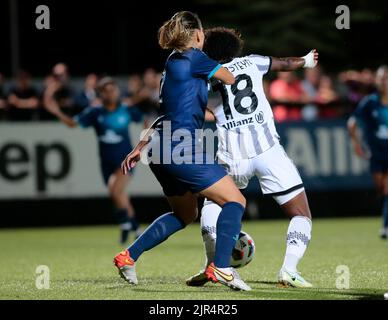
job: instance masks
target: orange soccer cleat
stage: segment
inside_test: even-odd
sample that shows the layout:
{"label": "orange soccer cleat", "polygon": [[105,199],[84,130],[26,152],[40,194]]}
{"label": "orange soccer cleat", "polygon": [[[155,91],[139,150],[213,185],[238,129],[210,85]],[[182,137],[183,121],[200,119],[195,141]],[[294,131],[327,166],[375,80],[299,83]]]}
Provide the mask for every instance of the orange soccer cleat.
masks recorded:
{"label": "orange soccer cleat", "polygon": [[138,282],[135,269],[135,261],[131,258],[129,253],[127,249],[115,256],[114,260],[114,264],[117,268],[120,275],[123,279],[129,283],[134,285],[138,284]]}
{"label": "orange soccer cleat", "polygon": [[218,268],[212,263],[206,268],[205,274],[208,280],[214,283],[219,283],[223,285],[227,286],[234,290],[250,291],[251,289],[241,278],[235,269],[231,267],[227,268]]}

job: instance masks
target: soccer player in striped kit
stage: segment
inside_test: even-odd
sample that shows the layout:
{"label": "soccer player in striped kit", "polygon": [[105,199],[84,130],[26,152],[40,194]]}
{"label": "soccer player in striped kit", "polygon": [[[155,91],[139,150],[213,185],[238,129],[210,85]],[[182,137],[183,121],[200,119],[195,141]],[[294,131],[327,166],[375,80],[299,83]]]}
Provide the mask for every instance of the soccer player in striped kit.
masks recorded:
{"label": "soccer player in striped kit", "polygon": [[[303,278],[297,270],[297,265],[304,254],[311,238],[312,221],[310,211],[302,180],[297,169],[280,144],[280,139],[275,127],[274,119],[271,107],[265,95],[262,81],[264,76],[270,71],[290,71],[302,68],[312,68],[317,65],[318,53],[314,50],[304,57],[275,58],[266,56],[254,55],[239,57],[243,47],[243,42],[240,36],[235,30],[224,28],[207,29],[204,50],[212,59],[218,61],[234,75],[236,80],[233,85],[226,85],[213,81],[212,90],[219,93],[221,103],[214,107],[208,107],[215,118],[219,137],[219,143],[217,156],[219,163],[223,164],[240,189],[246,188],[251,178],[257,175],[263,193],[273,197],[291,219],[287,234],[287,246],[284,262],[278,277],[279,283],[286,286],[299,287],[312,287],[310,283]],[[207,259],[206,266],[212,262],[216,243],[216,229],[218,216],[221,208],[211,201],[206,199],[202,211],[201,226]],[[190,286],[201,286],[208,281],[202,271],[185,282]]]}

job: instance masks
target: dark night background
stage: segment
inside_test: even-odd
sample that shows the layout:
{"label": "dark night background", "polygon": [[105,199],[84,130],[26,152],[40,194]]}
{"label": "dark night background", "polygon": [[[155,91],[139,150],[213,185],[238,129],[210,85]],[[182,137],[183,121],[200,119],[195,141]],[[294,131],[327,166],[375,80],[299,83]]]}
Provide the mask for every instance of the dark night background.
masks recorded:
{"label": "dark night background", "polygon": [[[154,2],[148,1],[125,1],[119,0],[101,1],[19,0],[20,66],[36,76],[44,76],[55,62],[62,61],[69,63],[72,75],[82,75],[89,72],[108,73],[115,75],[141,71],[150,66],[161,70],[167,53],[159,49],[156,36],[159,26],[175,12],[181,10],[192,10],[199,14],[205,26],[223,25],[237,28],[241,30],[246,40],[246,51],[276,56],[305,54],[308,49],[315,47],[321,52],[321,63],[327,70],[338,71],[348,68],[375,67],[384,62],[388,46],[384,33],[388,28],[388,3],[381,1],[348,1],[344,2],[316,0],[242,1],[195,0]],[[10,77],[11,65],[9,21],[9,1],[0,1],[0,34],[2,41],[0,53],[0,71]],[[351,30],[336,30],[335,25],[335,8],[340,4],[347,4],[351,11]],[[35,25],[35,8],[41,4],[49,5],[51,13],[51,30],[36,30]]]}

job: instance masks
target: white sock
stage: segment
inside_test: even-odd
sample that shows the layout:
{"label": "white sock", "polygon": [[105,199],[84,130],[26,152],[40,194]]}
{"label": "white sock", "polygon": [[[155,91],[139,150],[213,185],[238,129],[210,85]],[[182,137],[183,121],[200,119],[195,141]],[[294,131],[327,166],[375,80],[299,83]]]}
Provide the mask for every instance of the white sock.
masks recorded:
{"label": "white sock", "polygon": [[211,201],[206,199],[203,207],[201,213],[201,229],[206,255],[206,262],[205,269],[209,265],[214,261],[216,242],[216,231],[217,221],[222,208],[216,204]]}
{"label": "white sock", "polygon": [[132,229],[132,224],[131,222],[128,222],[120,224],[120,229],[123,230],[128,231]]}
{"label": "white sock", "polygon": [[289,227],[287,233],[287,245],[286,252],[284,260],[283,267],[284,268],[291,272],[297,272],[297,266],[300,260],[303,256],[311,239],[312,222],[309,218],[302,216],[295,216],[290,222]]}

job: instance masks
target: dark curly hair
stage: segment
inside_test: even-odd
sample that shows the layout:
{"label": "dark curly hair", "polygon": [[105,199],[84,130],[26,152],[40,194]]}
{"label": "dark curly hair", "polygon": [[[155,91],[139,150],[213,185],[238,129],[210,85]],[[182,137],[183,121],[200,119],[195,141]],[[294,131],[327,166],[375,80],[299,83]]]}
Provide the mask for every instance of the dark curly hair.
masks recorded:
{"label": "dark curly hair", "polygon": [[242,40],[241,35],[237,30],[221,27],[218,27],[205,30],[205,41],[204,45],[203,50],[209,57],[221,63],[225,63],[229,62],[240,55],[242,51],[244,45],[244,41]]}

